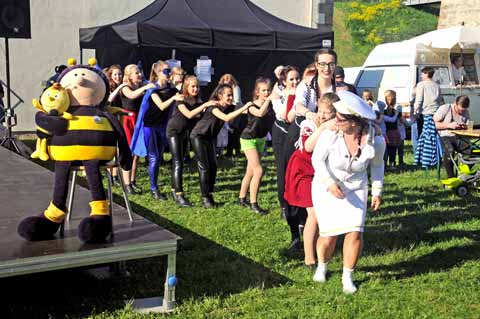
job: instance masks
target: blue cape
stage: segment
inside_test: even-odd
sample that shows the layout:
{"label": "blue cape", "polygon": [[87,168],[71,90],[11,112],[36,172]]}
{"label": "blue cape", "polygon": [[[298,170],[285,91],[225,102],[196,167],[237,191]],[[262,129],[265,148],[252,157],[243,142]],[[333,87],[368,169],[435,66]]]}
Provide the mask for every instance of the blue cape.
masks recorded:
{"label": "blue cape", "polygon": [[150,105],[149,101],[151,94],[155,91],[159,89],[158,84],[157,87],[152,89],[148,89],[145,94],[143,98],[137,118],[134,131],[131,142],[130,148],[133,155],[137,155],[139,157],[145,157],[147,154],[147,150],[144,139],[144,134],[143,130],[144,126],[144,117]]}

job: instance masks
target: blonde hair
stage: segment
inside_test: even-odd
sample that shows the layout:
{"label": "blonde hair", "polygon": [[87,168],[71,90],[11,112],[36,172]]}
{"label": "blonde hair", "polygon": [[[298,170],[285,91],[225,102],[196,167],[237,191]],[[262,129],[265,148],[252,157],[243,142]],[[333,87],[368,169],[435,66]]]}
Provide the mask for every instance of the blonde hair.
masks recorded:
{"label": "blonde hair", "polygon": [[184,69],[178,66],[176,66],[172,68],[172,76],[173,74],[174,73],[185,73]]}
{"label": "blonde hair", "polygon": [[335,93],[329,92],[330,93],[326,93],[319,98],[317,99],[317,103],[320,104],[322,103],[323,104],[327,105],[335,110],[333,103],[340,101],[340,99]]}
{"label": "blonde hair", "polygon": [[126,84],[131,87],[133,84],[131,80],[130,81],[130,76],[138,70],[139,70],[138,66],[134,64],[130,64],[126,66],[124,70],[123,83]]}
{"label": "blonde hair", "polygon": [[149,79],[150,82],[153,83],[157,81],[158,81],[158,74],[163,68],[168,67],[168,65],[165,61],[161,60],[156,61],[158,62],[153,63],[150,74]]}
{"label": "blonde hair", "polygon": [[238,86],[238,82],[236,79],[232,74],[227,73],[223,75],[222,76],[219,80],[218,84],[228,84],[232,86]]}
{"label": "blonde hair", "polygon": [[197,96],[191,96],[188,92],[188,88],[191,83],[192,82],[196,81],[198,85],[198,80],[196,76],[192,75],[187,75],[189,76],[186,76],[183,82],[182,91],[182,95],[186,98],[190,97],[195,99],[197,103],[198,102],[201,102],[200,90],[200,86],[199,89]]}

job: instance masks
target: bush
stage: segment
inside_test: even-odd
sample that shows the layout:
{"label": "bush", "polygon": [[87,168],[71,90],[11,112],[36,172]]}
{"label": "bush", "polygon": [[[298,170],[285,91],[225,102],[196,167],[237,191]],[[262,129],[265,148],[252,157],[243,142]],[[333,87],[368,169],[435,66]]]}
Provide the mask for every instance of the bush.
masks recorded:
{"label": "bush", "polygon": [[351,32],[353,39],[360,44],[375,45],[386,42],[392,42],[404,40],[429,31],[436,29],[438,17],[434,15],[411,8],[403,5],[401,0],[385,0],[373,2],[362,2],[356,1],[350,2],[347,8],[347,25]]}

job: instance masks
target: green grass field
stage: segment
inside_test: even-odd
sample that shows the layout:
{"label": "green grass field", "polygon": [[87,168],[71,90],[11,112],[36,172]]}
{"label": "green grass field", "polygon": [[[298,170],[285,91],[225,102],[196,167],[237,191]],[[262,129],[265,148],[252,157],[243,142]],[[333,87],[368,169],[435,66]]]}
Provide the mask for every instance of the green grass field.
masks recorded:
{"label": "green grass field", "polygon": [[[341,287],[341,255],[338,249],[331,264],[331,275],[326,284],[314,283],[310,272],[303,266],[302,256],[288,254],[285,249],[289,242],[288,225],[280,218],[275,192],[275,172],[273,157],[269,156],[265,161],[266,169],[260,195],[260,204],[270,210],[270,215],[263,217],[235,205],[245,160],[221,160],[215,199],[225,204],[217,209],[203,209],[200,205],[198,178],[195,166],[188,166],[186,174],[186,191],[196,207],[184,209],[177,208],[171,199],[167,202],[156,202],[147,194],[132,197],[135,212],[183,237],[177,260],[177,273],[179,280],[176,292],[177,309],[169,318],[465,318],[480,318],[480,246],[479,242],[480,226],[479,198],[477,193],[463,200],[441,186],[433,170],[427,175],[424,171],[411,168],[404,172],[388,172],[385,181],[384,206],[378,214],[369,213],[364,237],[365,245],[355,276],[360,291],[352,296],[343,295]],[[123,299],[158,296],[163,290],[165,260],[159,258],[127,262],[128,277],[99,280],[80,270],[70,270],[2,280],[3,300],[7,306],[1,312],[1,318],[155,318],[160,315],[139,315],[123,304]],[[165,166],[161,168],[160,184],[166,193],[169,189],[169,167]],[[143,163],[139,173],[139,183],[147,189],[147,174]],[[410,155],[406,162],[413,162]]]}

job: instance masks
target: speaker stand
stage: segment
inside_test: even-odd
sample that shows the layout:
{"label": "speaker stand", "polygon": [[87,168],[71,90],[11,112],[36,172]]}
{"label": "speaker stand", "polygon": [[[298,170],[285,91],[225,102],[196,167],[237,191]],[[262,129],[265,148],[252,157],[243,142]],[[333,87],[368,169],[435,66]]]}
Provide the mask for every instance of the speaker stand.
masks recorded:
{"label": "speaker stand", "polygon": [[5,39],[5,53],[6,69],[7,105],[4,110],[5,116],[5,125],[6,123],[5,136],[1,140],[0,145],[25,157],[29,158],[29,150],[31,154],[31,152],[28,147],[14,137],[12,131],[12,127],[16,125],[16,115],[14,114],[14,110],[11,105],[10,73],[9,48],[9,39],[7,36]]}

